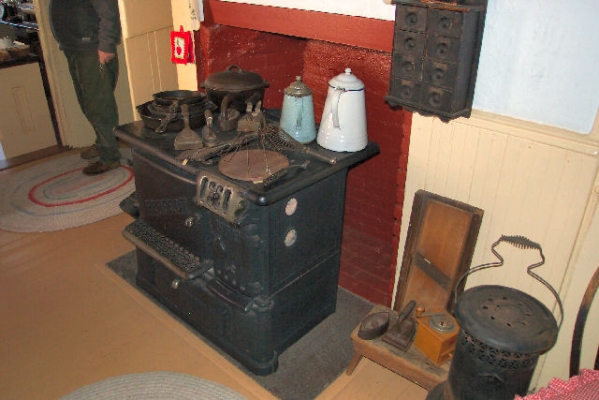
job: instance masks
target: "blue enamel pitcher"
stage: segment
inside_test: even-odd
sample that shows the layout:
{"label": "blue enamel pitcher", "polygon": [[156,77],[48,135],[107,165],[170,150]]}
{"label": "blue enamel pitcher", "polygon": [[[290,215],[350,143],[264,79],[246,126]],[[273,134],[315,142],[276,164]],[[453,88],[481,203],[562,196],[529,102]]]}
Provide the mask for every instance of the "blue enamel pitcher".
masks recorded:
{"label": "blue enamel pitcher", "polygon": [[305,144],[314,141],[316,137],[316,127],[314,113],[312,91],[302,80],[301,76],[297,76],[295,81],[288,86],[284,91],[284,97],[280,122],[280,125],[283,130],[299,142]]}

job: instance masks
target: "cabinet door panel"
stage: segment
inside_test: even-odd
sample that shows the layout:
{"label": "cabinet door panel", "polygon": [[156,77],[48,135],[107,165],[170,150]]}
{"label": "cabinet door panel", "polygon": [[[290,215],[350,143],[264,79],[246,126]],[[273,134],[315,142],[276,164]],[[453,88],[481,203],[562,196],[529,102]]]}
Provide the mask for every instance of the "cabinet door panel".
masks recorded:
{"label": "cabinet door panel", "polygon": [[38,63],[31,63],[23,65],[0,69],[0,93],[2,93],[0,107],[0,139],[6,159],[57,145],[56,139],[43,86]]}
{"label": "cabinet door panel", "polygon": [[133,108],[148,101],[152,100],[152,94],[162,91],[178,89],[177,67],[171,62],[170,50],[170,33],[173,29],[173,22],[170,1],[162,0],[120,0],[119,5],[123,30],[123,42],[130,88],[130,95]]}

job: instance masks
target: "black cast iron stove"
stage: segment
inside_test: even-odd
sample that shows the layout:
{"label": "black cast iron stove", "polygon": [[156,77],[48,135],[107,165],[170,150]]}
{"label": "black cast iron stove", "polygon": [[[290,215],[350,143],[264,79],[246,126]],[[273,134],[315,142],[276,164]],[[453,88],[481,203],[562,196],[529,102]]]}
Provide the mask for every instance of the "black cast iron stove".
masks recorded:
{"label": "black cast iron stove", "polygon": [[216,165],[206,165],[198,162],[182,163],[175,158],[181,153],[172,148],[176,133],[155,134],[140,121],[116,128],[116,135],[131,146],[140,216],[122,232],[135,245],[138,263],[136,283],[196,330],[232,356],[253,373],[264,376],[277,370],[278,355],[335,311],[339,269],[346,176],[349,168],[377,154],[379,146],[371,142],[363,151],[352,153],[333,153],[312,144],[314,150],[338,159],[334,165],[312,159],[305,169],[297,169],[272,186],[232,179],[221,173]]}

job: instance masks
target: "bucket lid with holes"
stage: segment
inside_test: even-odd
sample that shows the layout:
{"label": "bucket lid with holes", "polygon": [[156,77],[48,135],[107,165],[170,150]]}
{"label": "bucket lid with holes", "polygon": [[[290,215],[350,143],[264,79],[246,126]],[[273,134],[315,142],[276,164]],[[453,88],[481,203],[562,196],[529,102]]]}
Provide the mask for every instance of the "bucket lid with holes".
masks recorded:
{"label": "bucket lid with holes", "polygon": [[559,330],[557,323],[553,315],[546,306],[531,296],[517,289],[496,285],[484,285],[468,289],[460,295],[456,304],[455,315],[462,329],[470,335],[493,348],[509,352],[529,354],[541,354],[552,348],[556,341]]}

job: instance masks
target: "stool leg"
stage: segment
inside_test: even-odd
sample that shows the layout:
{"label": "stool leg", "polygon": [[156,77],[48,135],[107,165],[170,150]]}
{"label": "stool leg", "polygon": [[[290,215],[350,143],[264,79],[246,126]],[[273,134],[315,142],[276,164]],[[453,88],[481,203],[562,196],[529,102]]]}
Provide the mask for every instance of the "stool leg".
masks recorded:
{"label": "stool leg", "polygon": [[351,375],[358,364],[362,357],[362,354],[355,352],[346,370],[346,374],[349,375]]}

